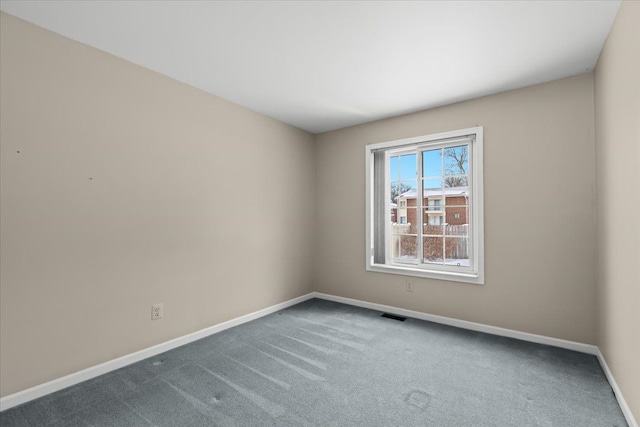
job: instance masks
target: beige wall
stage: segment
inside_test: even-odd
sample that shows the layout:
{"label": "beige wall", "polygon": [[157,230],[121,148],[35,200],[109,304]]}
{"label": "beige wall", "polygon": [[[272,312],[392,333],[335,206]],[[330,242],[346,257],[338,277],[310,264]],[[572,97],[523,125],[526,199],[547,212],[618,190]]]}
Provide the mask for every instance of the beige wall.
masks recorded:
{"label": "beige wall", "polygon": [[[314,211],[314,152],[312,135],[2,13],[1,22],[0,70],[1,212],[0,364],[2,396],[312,291],[312,251]],[[165,319],[151,322],[151,304],[164,302]]]}
{"label": "beige wall", "polygon": [[[566,79],[426,111],[321,134],[316,139],[317,211],[317,258],[315,266],[315,287],[316,291],[586,343],[596,343],[595,192],[593,77],[590,73]],[[405,276],[365,271],[364,144],[484,125],[484,145],[486,282],[483,286],[413,277],[415,292],[405,292]]]}
{"label": "beige wall", "polygon": [[613,374],[636,418],[640,420],[640,274],[638,268],[640,264],[640,43],[640,2],[623,2],[620,8],[596,68],[595,80],[597,186],[598,246],[599,272],[598,276],[599,292],[599,345]]}

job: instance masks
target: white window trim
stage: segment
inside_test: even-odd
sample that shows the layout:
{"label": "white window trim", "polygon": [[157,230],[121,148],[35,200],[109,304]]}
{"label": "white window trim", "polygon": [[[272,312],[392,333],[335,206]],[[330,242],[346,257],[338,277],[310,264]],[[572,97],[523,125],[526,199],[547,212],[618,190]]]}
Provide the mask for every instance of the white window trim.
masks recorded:
{"label": "white window trim", "polygon": [[[470,128],[379,143],[365,145],[366,193],[365,199],[366,205],[366,271],[387,273],[479,284],[484,284],[484,228],[483,177],[483,126],[478,126]],[[470,192],[473,196],[471,207],[473,252],[475,256],[473,273],[440,270],[437,265],[431,265],[427,268],[410,265],[373,264],[373,233],[374,227],[373,190],[373,152],[380,149],[393,149],[421,144],[427,144],[436,148],[439,140],[450,140],[456,138],[465,138],[470,136],[474,137],[474,141],[470,146],[471,173],[470,178]],[[386,182],[389,182],[388,170],[386,170]]]}

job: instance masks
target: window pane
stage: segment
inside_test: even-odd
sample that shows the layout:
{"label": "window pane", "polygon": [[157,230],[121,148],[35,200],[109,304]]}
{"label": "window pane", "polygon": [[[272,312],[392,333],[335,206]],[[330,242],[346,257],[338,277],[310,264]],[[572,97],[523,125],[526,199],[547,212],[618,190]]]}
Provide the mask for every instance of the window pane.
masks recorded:
{"label": "window pane", "polygon": [[[415,200],[416,196],[416,180],[412,181],[408,181],[392,182],[390,186],[390,199],[392,203],[398,203],[402,200],[406,200],[411,199]],[[413,205],[415,206],[415,202]]]}
{"label": "window pane", "polygon": [[[409,234],[417,234],[417,228],[419,224],[417,214],[417,209],[414,207],[407,207],[405,210],[399,209],[400,213],[406,215],[406,224],[410,225]],[[408,203],[414,202],[415,204],[415,200],[409,200]]]}
{"label": "window pane", "polygon": [[455,175],[451,176],[446,176],[444,179],[444,186],[447,187],[455,187],[455,188],[468,186],[468,180],[467,175]]}
{"label": "window pane", "polygon": [[446,190],[446,207],[455,206],[467,206],[469,198],[468,195],[468,191],[465,187],[461,189],[453,191],[450,189]]}
{"label": "window pane", "polygon": [[389,252],[393,260],[406,260],[410,258],[409,256],[413,251],[417,253],[417,249],[412,249],[412,240],[416,240],[416,236],[410,233],[412,227],[407,222],[407,217],[404,215],[398,218],[398,222],[391,224],[391,242],[389,242]]}
{"label": "window pane", "polygon": [[465,224],[466,225],[452,225],[448,224],[444,227],[445,233],[448,237],[449,236],[468,237],[469,233],[469,226]]}
{"label": "window pane", "polygon": [[393,203],[398,203],[398,197],[400,194],[405,192],[407,190],[403,190],[401,182],[392,182],[390,185],[390,202]]}
{"label": "window pane", "polygon": [[444,150],[445,175],[451,175],[468,174],[468,145],[463,145],[454,147],[446,148]]}
{"label": "window pane", "polygon": [[467,237],[445,237],[445,264],[449,265],[467,267],[469,266],[469,250],[468,246],[469,240]]}
{"label": "window pane", "polygon": [[394,156],[390,157],[390,181],[398,181],[400,180],[399,169],[399,160],[398,156]]}
{"label": "window pane", "polygon": [[426,197],[424,200],[423,205],[425,209],[425,211],[432,212],[439,212],[440,214],[444,211],[443,200],[441,197]]}
{"label": "window pane", "polygon": [[448,225],[453,226],[458,226],[465,225],[469,223],[469,211],[468,207],[464,206],[456,206],[454,207],[446,207],[445,221]]}
{"label": "window pane", "polygon": [[443,264],[443,237],[423,237],[423,262],[428,263],[432,263]]}
{"label": "window pane", "polygon": [[437,223],[442,221],[441,217],[434,219],[434,217],[429,217],[423,225],[423,235],[438,236],[443,236],[443,225]]}
{"label": "window pane", "polygon": [[423,177],[434,177],[443,175],[442,170],[442,149],[434,149],[434,150],[423,151]]}
{"label": "window pane", "polygon": [[[443,184],[443,180],[440,178],[430,178],[423,180],[423,189],[425,192],[429,192],[433,194],[442,194]],[[425,193],[425,197],[429,196]]]}
{"label": "window pane", "polygon": [[398,216],[398,206],[395,202],[391,202],[387,210],[389,214],[389,219],[392,224],[397,222],[399,221]]}
{"label": "window pane", "polygon": [[398,236],[398,253],[397,260],[404,261],[412,261],[417,260],[417,236],[407,235]]}
{"label": "window pane", "polygon": [[404,181],[405,180],[414,180],[417,178],[416,171],[416,154],[411,154],[405,155],[400,156],[400,180]]}
{"label": "window pane", "polygon": [[406,216],[399,215],[398,221],[392,225],[391,231],[392,235],[416,235],[410,231],[412,231],[413,226],[407,223]]}

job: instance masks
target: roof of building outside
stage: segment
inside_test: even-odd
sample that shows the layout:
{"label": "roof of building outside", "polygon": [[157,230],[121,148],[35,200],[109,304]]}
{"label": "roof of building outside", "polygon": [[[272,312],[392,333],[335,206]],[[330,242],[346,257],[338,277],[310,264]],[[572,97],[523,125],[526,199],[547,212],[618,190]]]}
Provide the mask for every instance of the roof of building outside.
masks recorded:
{"label": "roof of building outside", "polygon": [[[468,196],[468,186],[461,187],[449,187],[433,189],[425,189],[423,197],[427,197],[442,196],[444,192],[445,197],[456,196]],[[397,198],[402,198],[409,199],[416,198],[417,191],[416,189],[412,189],[398,196]]]}

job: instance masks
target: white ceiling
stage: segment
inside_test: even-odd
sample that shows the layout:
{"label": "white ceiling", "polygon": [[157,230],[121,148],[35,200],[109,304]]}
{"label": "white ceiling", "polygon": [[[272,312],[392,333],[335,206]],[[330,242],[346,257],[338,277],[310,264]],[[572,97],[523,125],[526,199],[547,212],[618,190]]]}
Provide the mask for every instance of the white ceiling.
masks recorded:
{"label": "white ceiling", "polygon": [[578,74],[593,69],[619,6],[620,1],[549,1],[311,2],[103,1],[3,1],[0,10],[295,126],[316,133],[451,103]]}

